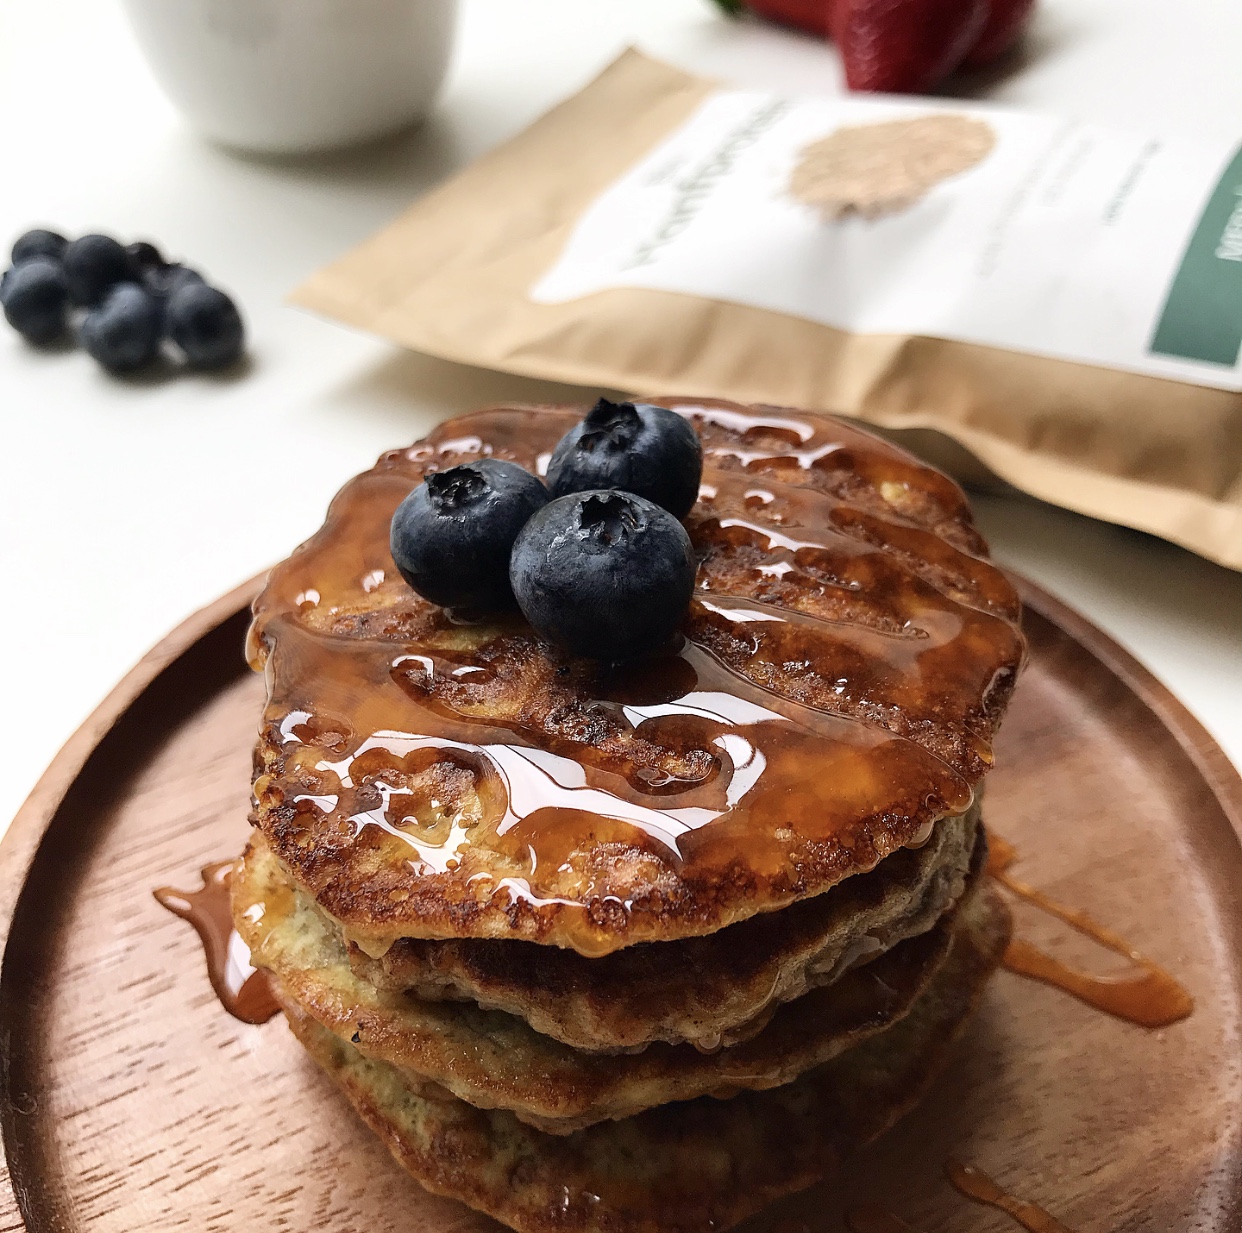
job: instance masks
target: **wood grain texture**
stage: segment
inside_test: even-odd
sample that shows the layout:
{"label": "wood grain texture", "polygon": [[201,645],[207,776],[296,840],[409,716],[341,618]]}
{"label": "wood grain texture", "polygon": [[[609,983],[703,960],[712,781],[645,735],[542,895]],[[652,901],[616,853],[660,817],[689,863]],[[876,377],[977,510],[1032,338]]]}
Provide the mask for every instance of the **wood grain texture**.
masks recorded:
{"label": "wood grain texture", "polygon": [[[0,1232],[282,1229],[419,1233],[493,1229],[492,1221],[422,1191],[396,1167],[278,1022],[253,1028],[226,1017],[208,987],[197,937],[151,899],[156,884],[195,885],[199,866],[239,850],[247,831],[250,755],[263,689],[240,659],[250,585],[200,613],[149,655],[63,750],[0,845],[0,918],[5,947],[0,979],[1,1112],[7,1173],[0,1188]],[[1102,1016],[1057,991],[1001,972],[932,1097],[840,1178],[752,1220],[751,1229],[839,1231],[846,1207],[880,1200],[925,1232],[1011,1229],[1007,1216],[969,1206],[943,1179],[945,1157],[966,1159],[1078,1230],[1173,1231],[1237,1229],[1242,1217],[1242,783],[1219,749],[1167,691],[1104,635],[1041,591],[1026,587],[1033,656],[1002,734],[984,811],[991,825],[1020,849],[1019,876],[1094,914],[1179,975],[1197,999],[1193,1017],[1162,1031],[1148,1031]],[[1107,971],[1116,960],[1019,905],[1020,928],[1062,956]]]}

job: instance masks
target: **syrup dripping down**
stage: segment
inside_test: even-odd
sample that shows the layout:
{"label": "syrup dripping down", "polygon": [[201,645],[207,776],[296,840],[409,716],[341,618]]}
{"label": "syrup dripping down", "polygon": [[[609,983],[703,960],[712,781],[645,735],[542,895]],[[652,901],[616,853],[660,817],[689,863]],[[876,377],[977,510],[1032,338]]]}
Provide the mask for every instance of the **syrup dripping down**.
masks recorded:
{"label": "syrup dripping down", "polygon": [[164,907],[193,926],[203,945],[210,981],[222,1006],[234,1017],[249,1024],[263,1024],[280,1011],[267,972],[250,966],[248,950],[233,926],[227,881],[232,862],[226,861],[207,865],[202,871],[203,889],[187,892],[164,886],[154,891],[154,897]]}
{"label": "syrup dripping down", "polygon": [[1106,948],[1129,959],[1138,968],[1137,974],[1101,977],[1071,967],[1023,939],[1015,938],[1007,949],[1002,963],[1008,970],[1057,987],[1097,1009],[1142,1026],[1155,1028],[1166,1026],[1189,1016],[1195,1007],[1192,996],[1173,976],[1133,948],[1129,943],[1082,911],[1066,906],[1008,873],[1018,856],[1015,847],[989,831],[990,852],[987,872],[1007,889]]}
{"label": "syrup dripping down", "polygon": [[1073,1233],[1040,1206],[1008,1194],[989,1177],[973,1166],[950,1160],[946,1165],[946,1173],[953,1186],[965,1196],[977,1202],[995,1207],[1005,1212],[1030,1233]]}

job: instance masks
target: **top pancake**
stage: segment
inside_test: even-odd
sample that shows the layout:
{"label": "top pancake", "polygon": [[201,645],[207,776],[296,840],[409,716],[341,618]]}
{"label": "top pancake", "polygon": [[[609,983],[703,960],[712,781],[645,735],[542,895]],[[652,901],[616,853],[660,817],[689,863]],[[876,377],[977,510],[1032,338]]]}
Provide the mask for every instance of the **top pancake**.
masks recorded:
{"label": "top pancake", "polygon": [[1023,655],[1017,594],[987,558],[962,493],[948,478],[874,436],[827,416],[672,399],[705,442],[701,498],[685,522],[700,558],[697,591],[677,644],[620,669],[576,659],[543,642],[515,615],[464,625],[415,595],[394,570],[387,543],[393,509],[425,474],[483,456],[504,457],[541,473],[553,446],[585,409],[504,407],[446,422],[422,444],[389,454],[338,493],[322,531],[274,570],[255,608],[250,661],[268,677],[268,703],[257,749],[254,820],[293,877],[367,954],[380,955],[398,938],[517,938],[602,955],[634,943],[696,936],[822,891],[926,835],[935,819],[964,812],[991,759],[990,745]]}

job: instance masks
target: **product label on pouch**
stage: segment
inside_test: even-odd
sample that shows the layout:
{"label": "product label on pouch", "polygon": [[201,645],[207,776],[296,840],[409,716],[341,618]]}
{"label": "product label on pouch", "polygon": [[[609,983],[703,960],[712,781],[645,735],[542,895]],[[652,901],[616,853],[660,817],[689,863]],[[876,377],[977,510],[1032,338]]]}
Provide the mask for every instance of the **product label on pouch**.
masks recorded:
{"label": "product label on pouch", "polygon": [[934,336],[1242,391],[1242,150],[1208,143],[1166,142],[1058,117],[930,101],[863,98],[788,99],[751,91],[721,91],[708,98],[691,117],[599,196],[579,220],[562,254],[529,292],[537,303],[558,303],[612,288],[645,288],[741,303],[857,333]]}

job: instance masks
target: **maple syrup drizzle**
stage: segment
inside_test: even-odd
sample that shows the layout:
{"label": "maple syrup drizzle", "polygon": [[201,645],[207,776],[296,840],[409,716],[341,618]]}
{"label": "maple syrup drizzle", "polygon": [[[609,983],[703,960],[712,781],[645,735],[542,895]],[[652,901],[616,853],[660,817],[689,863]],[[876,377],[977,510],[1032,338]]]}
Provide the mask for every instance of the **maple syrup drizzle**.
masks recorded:
{"label": "maple syrup drizzle", "polygon": [[1154,1028],[1166,1026],[1189,1016],[1195,1007],[1192,996],[1173,976],[1136,950],[1124,939],[1082,911],[1064,905],[1018,879],[1008,871],[1019,856],[1012,844],[989,831],[989,856],[987,872],[1009,890],[1108,949],[1129,959],[1138,969],[1137,974],[1102,977],[1069,966],[1024,939],[1013,938],[1002,961],[1009,971],[1055,986],[1095,1008],[1141,1026]]}
{"label": "maple syrup drizzle", "polygon": [[263,1024],[280,1011],[267,971],[250,966],[249,951],[233,926],[227,878],[234,862],[227,861],[210,864],[202,869],[202,889],[188,892],[165,886],[154,891],[154,897],[165,908],[193,926],[203,945],[210,982],[225,1010],[234,1017],[249,1024]]}
{"label": "maple syrup drizzle", "polygon": [[[643,684],[560,660],[515,619],[469,627],[414,596],[393,570],[387,536],[392,511],[426,472],[493,455],[533,469],[578,417],[572,410],[498,409],[444,425],[422,444],[391,452],[337,494],[322,531],[274,571],[256,606],[248,654],[267,675],[271,769],[254,782],[261,814],[294,815],[276,849],[297,870],[298,834],[343,836],[377,857],[402,925],[432,928],[411,906],[426,890],[479,911],[556,921],[556,943],[596,956],[641,937],[633,920],[669,911],[658,894],[650,906],[618,892],[592,856],[612,844],[639,850],[654,885],[662,867],[676,870],[689,917],[697,886],[707,895],[750,877],[778,889],[805,883],[811,859],[827,869],[866,853],[865,820],[884,815],[891,843],[913,840],[934,820],[969,808],[973,784],[991,764],[990,733],[1023,654],[1016,593],[982,552],[960,491],[942,475],[848,425],[820,417],[679,400],[705,442],[703,496],[686,523],[703,563],[684,637]],[[349,923],[346,901],[322,905]],[[537,705],[503,711],[516,697]]]}
{"label": "maple syrup drizzle", "polygon": [[849,1209],[846,1213],[845,1220],[849,1233],[916,1233],[913,1227],[888,1210],[877,1204],[865,1204]]}
{"label": "maple syrup drizzle", "polygon": [[946,1165],[946,1173],[953,1186],[965,1196],[980,1203],[995,1207],[1005,1212],[1030,1233],[1073,1233],[1068,1228],[1039,1206],[1008,1194],[990,1178],[975,1167],[950,1160]]}

